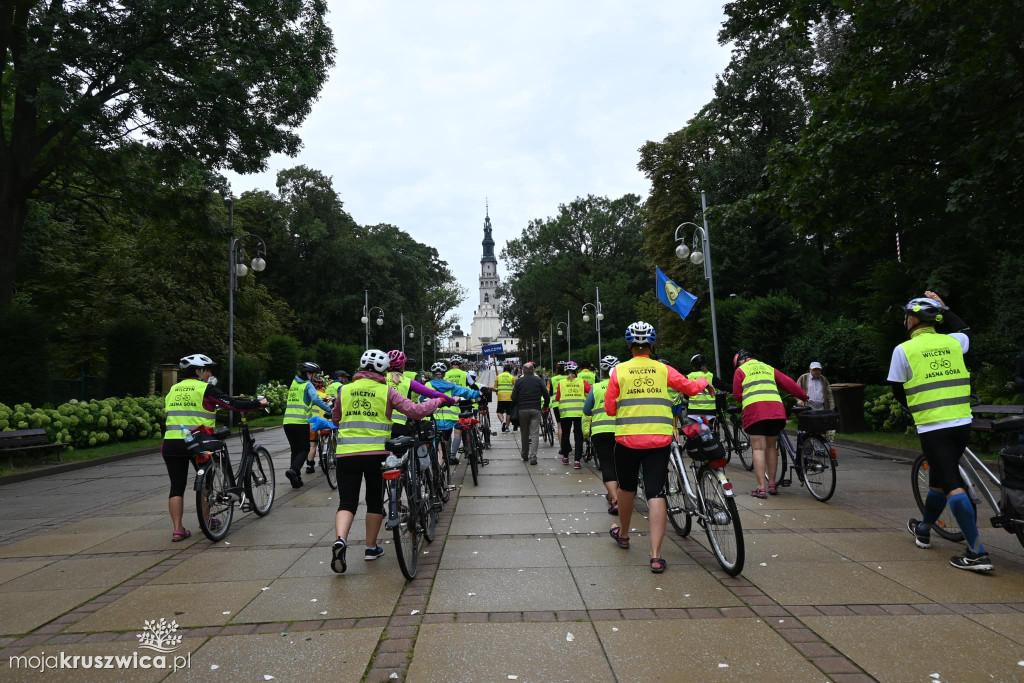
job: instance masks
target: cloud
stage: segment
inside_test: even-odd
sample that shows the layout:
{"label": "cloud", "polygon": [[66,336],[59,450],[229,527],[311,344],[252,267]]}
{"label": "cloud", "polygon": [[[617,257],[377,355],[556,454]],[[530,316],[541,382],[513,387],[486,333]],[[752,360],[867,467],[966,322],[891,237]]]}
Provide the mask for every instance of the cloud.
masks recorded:
{"label": "cloud", "polygon": [[619,196],[628,192],[646,194],[649,185],[636,168],[639,146],[681,128],[712,96],[714,77],[729,62],[728,48],[717,45],[717,33],[724,16],[714,3],[683,0],[637,3],[594,1],[491,3],[447,0],[375,2],[332,1],[329,19],[338,49],[337,62],[319,99],[300,131],[305,146],[297,158],[273,156],[267,172],[246,176],[227,174],[236,193],[256,188],[273,190],[277,170],[302,163],[331,175],[347,209],[360,224],[392,223],[437,249],[472,295],[459,310],[464,328],[469,328],[475,306],[485,197],[489,197],[497,251],[532,219],[555,215],[558,205],[585,194]]}

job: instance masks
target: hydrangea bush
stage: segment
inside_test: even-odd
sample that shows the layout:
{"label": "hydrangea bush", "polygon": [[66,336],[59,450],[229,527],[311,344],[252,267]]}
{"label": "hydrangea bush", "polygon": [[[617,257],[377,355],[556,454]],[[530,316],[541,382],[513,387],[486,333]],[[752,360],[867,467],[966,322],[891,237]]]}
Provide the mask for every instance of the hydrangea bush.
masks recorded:
{"label": "hydrangea bush", "polygon": [[16,404],[10,407],[0,402],[0,431],[44,428],[51,442],[68,444],[73,448],[86,448],[111,443],[158,437],[161,433],[165,424],[164,399],[158,395],[138,398],[110,398],[85,402],[72,400],[55,408],[33,408],[30,403]]}

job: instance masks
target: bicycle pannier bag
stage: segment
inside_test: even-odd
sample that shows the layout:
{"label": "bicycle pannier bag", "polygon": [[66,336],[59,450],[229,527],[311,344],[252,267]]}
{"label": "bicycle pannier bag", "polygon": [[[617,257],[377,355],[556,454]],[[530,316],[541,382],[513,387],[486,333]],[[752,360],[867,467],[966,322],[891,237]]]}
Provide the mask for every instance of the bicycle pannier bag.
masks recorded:
{"label": "bicycle pannier bag", "polygon": [[1000,464],[1003,514],[1016,519],[1024,519],[1024,446],[1018,445],[1005,448],[1000,452]]}
{"label": "bicycle pannier bag", "polygon": [[685,443],[685,448],[688,456],[695,460],[706,462],[719,459],[724,459],[727,455],[724,447],[716,434],[712,433],[710,441],[703,441],[699,435],[687,439]]}
{"label": "bicycle pannier bag", "polygon": [[828,431],[837,429],[839,422],[839,412],[831,410],[811,410],[801,412],[797,414],[797,420],[799,429],[805,431],[819,433],[824,433]]}

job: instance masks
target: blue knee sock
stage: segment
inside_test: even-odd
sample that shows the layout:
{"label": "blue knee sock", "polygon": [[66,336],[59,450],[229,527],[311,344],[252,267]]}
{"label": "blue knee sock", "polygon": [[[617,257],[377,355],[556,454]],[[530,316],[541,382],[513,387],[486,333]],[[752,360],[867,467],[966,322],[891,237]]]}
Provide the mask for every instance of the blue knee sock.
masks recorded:
{"label": "blue knee sock", "polygon": [[939,517],[945,508],[947,502],[945,494],[934,491],[929,489],[924,506],[924,518],[919,526],[920,533],[929,533],[931,527]]}
{"label": "blue knee sock", "polygon": [[960,493],[949,498],[948,503],[966,539],[970,552],[978,554],[986,551],[980,541],[980,535],[976,524],[974,508],[966,493]]}

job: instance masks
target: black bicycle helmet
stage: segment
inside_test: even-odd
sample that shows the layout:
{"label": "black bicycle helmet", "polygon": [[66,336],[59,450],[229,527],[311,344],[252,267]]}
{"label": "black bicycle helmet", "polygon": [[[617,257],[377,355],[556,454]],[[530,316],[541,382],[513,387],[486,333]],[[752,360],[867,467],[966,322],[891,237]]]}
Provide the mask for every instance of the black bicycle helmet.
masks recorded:
{"label": "black bicycle helmet", "polygon": [[690,361],[693,369],[698,370],[706,364],[705,357],[701,354],[698,353],[691,357]]}
{"label": "black bicycle helmet", "polygon": [[337,370],[331,375],[334,379],[338,380],[351,377],[350,373],[346,371],[342,370]]}
{"label": "black bicycle helmet", "polygon": [[745,349],[741,349],[735,354],[734,359],[734,367],[739,367],[740,364],[745,361],[753,358],[753,354]]}
{"label": "black bicycle helmet", "polygon": [[307,361],[298,364],[298,370],[299,374],[302,374],[310,372],[317,373],[321,372],[321,369],[319,365],[313,362]]}
{"label": "black bicycle helmet", "polygon": [[922,322],[942,322],[943,318],[943,312],[949,308],[932,299],[923,297],[911,299],[904,307],[904,311],[905,315],[912,315]]}

